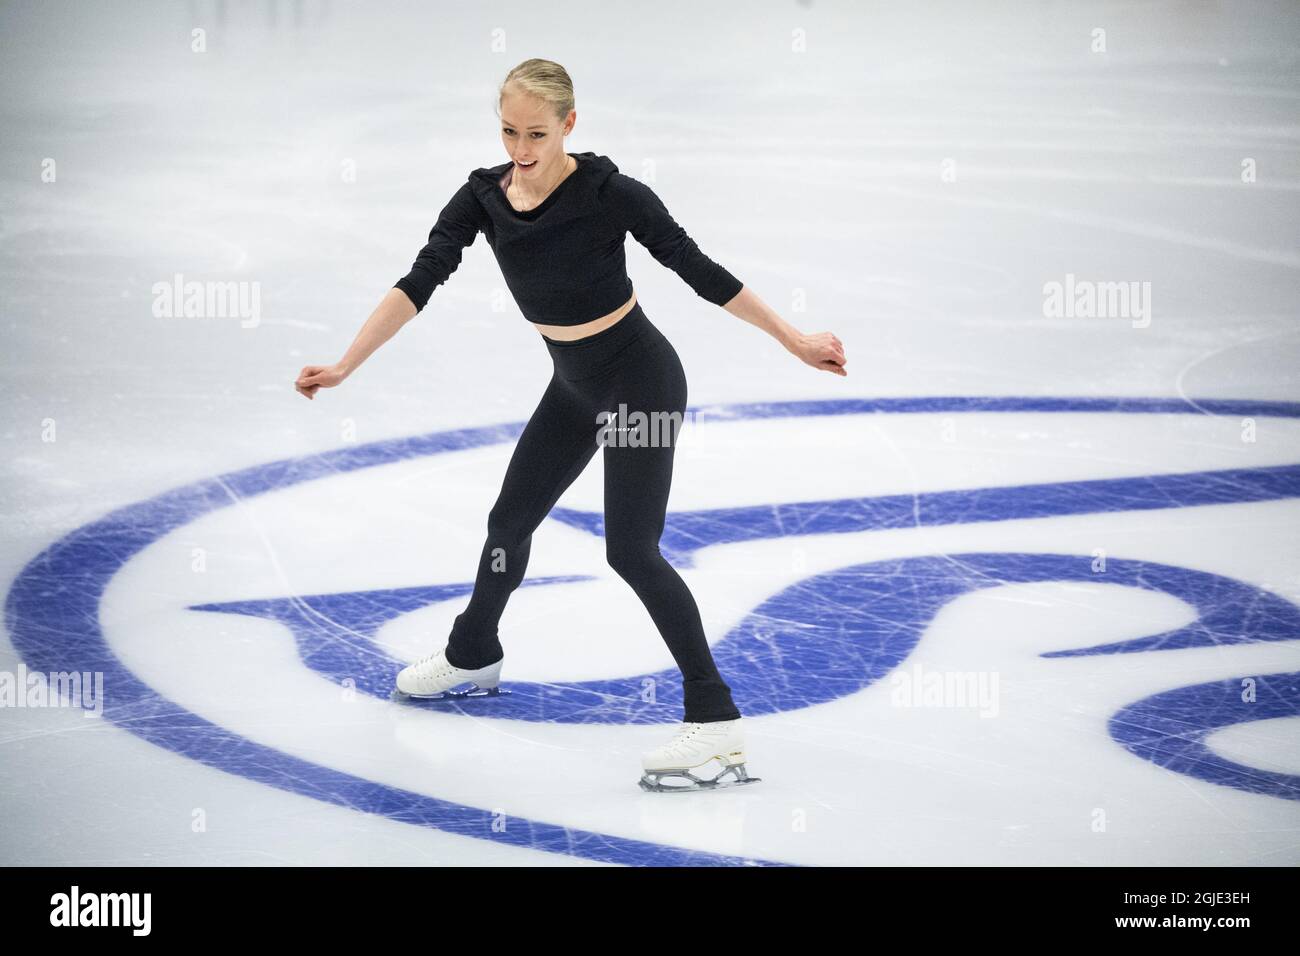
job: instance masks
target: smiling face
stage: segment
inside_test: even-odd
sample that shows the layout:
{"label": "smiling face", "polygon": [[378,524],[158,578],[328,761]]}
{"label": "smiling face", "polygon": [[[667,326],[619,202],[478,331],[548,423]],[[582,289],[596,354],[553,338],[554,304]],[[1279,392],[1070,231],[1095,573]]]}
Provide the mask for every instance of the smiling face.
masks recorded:
{"label": "smiling face", "polygon": [[510,159],[515,163],[516,171],[525,183],[546,184],[562,176],[567,162],[564,138],[572,129],[576,121],[576,110],[571,110],[562,121],[555,116],[554,108],[547,102],[530,94],[509,88],[501,97],[500,107],[502,140]]}

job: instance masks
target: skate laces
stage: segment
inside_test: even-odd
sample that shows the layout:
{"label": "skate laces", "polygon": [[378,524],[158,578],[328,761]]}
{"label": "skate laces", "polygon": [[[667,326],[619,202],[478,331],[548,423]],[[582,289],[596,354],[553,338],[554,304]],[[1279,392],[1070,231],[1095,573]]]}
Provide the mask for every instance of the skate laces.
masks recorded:
{"label": "skate laces", "polygon": [[701,730],[699,723],[691,723],[689,724],[684,724],[672,741],[666,746],[671,749],[687,743]]}
{"label": "skate laces", "polygon": [[676,736],[664,748],[670,750],[689,745],[695,737],[704,735],[705,726],[701,721],[692,723],[684,723]]}
{"label": "skate laces", "polygon": [[[425,669],[436,662],[439,657],[443,655],[444,651],[440,650],[432,653],[416,661],[414,667],[421,669]],[[453,667],[449,662],[445,662],[444,658],[445,669],[452,669]]]}

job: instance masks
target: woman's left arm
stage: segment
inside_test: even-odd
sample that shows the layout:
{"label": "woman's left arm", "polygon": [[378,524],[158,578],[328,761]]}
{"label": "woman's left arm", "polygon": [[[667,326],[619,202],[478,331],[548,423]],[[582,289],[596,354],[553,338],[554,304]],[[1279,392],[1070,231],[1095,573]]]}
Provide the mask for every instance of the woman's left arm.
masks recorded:
{"label": "woman's left arm", "polygon": [[721,306],[728,312],[773,336],[789,351],[810,366],[845,376],[846,358],[841,341],[831,332],[805,334],[784,320],[754,292],[747,286],[743,286],[738,294]]}
{"label": "woman's left arm", "polygon": [[805,335],[789,324],[730,272],[700,251],[697,245],[671,215],[658,195],[648,185],[616,171],[608,180],[610,194],[616,202],[624,227],[662,264],[672,269],[695,290],[699,296],[772,335],[792,353],[811,366],[844,376],[846,361],[841,341],[830,332]]}

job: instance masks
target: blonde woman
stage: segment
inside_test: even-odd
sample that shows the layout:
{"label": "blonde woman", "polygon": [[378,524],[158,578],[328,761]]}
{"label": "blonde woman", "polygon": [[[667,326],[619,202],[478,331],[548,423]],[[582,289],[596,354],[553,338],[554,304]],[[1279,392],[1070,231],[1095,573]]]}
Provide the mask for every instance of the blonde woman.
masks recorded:
{"label": "blonde woman", "polygon": [[627,420],[680,422],[687,403],[687,383],[676,350],[642,310],[625,270],[624,240],[628,231],[706,300],[771,334],[804,363],[845,376],[844,348],[832,333],[804,335],[783,320],[727,270],[703,254],[648,186],[621,173],[606,155],[565,152],[565,140],[577,123],[573,85],[563,66],[532,58],[511,69],[498,93],[501,134],[509,163],[474,170],[441,212],[412,268],[385,297],[337,365],[306,367],[296,385],[310,399],[318,388],[336,386],[426,305],[436,287],[449,278],[480,231],[485,234],[518,307],[540,334],[555,366],[550,382],[518,441],[493,508],[469,604],[455,620],[447,645],[399,672],[397,691],[421,699],[465,695],[455,689],[473,684],[473,695],[497,693],[504,655],[496,629],[509,597],[524,578],[533,532],[599,449],[604,447],[606,560],[641,599],[683,675],[684,721],[672,741],[643,755],[642,788],[659,791],[709,788],[747,783],[741,716],[712,656],[696,602],[684,581],[659,551],[672,475],[675,431],[632,437],[609,418],[625,407]]}

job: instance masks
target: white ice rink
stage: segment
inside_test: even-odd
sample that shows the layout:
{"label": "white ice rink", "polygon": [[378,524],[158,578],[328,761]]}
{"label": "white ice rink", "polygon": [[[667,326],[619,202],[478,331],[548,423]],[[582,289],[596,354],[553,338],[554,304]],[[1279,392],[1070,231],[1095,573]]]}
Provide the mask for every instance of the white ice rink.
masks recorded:
{"label": "white ice rink", "polygon": [[[1,577],[6,597],[0,668],[0,863],[12,864],[856,864],[1271,865],[1300,863],[1300,8],[1290,3],[1198,2],[467,4],[230,2],[0,4]],[[652,795],[638,790],[640,752],[667,740],[681,716],[676,669],[648,614],[604,560],[599,455],[535,534],[527,577],[500,623],[510,698],[416,707],[387,699],[397,669],[440,645],[464,603],[506,460],[552,371],[545,345],[516,309],[482,236],[423,312],[344,384],[308,402],[292,388],[300,367],[338,360],[379,298],[408,270],[436,215],[471,169],[507,162],[492,105],[507,70],[534,55],[562,62],[575,80],[578,120],[566,149],[600,153],[652,186],[701,247],[800,329],[839,335],[849,358],[844,379],[804,366],[762,332],[704,301],[628,237],[628,267],[642,307],[682,355],[695,417],[682,433],[663,548],[697,596],[717,660],[746,719],[753,786],[715,793]],[[258,290],[256,312],[159,317],[155,285],[181,280]],[[42,698],[43,674],[90,674],[81,702]],[[1076,307],[1052,312],[1053,283]]]}

